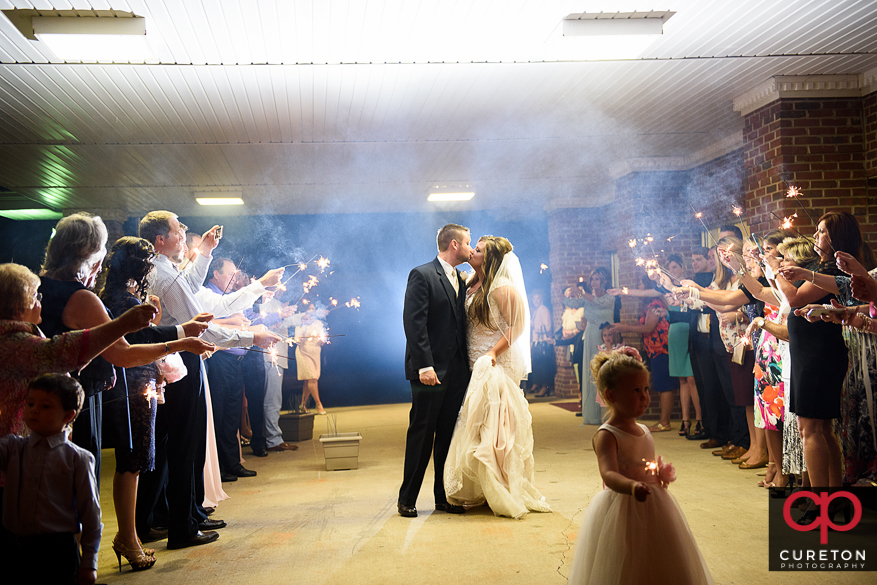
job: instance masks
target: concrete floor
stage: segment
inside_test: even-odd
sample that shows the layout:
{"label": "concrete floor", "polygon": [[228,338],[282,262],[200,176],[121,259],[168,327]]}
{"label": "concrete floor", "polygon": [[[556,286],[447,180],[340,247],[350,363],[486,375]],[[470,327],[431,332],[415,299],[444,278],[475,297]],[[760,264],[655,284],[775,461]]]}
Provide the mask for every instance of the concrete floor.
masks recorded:
{"label": "concrete floor", "polygon": [[[577,529],[589,501],[602,487],[590,441],[597,427],[581,427],[581,418],[546,401],[531,403],[535,439],[536,483],[555,511],[547,514],[530,514],[519,521],[496,517],[484,506],[459,517],[432,510],[432,468],[428,470],[418,505],[420,516],[415,519],[402,518],[396,512],[409,404],[329,409],[337,418],[338,432],[359,431],[363,435],[358,470],[326,472],[318,436],[326,432],[327,417],[316,417],[314,440],[300,443],[298,452],[271,453],[267,458],[250,457],[246,465],[260,475],[224,485],[231,498],[221,503],[214,516],[229,523],[215,544],[174,551],[165,550],[165,542],[154,543],[158,562],[151,570],[134,574],[124,560],[120,574],[110,544],[117,529],[111,496],[112,451],[104,451],[102,504],[105,529],[99,560],[99,583],[175,583],[442,584],[566,584]],[[676,466],[678,480],[670,487],[683,509],[717,584],[775,583],[792,578],[797,585],[824,583],[862,583],[862,576],[818,573],[770,574],[767,568],[767,491],[756,486],[756,471],[742,471],[698,448],[696,444],[669,432],[655,435],[657,452]]]}

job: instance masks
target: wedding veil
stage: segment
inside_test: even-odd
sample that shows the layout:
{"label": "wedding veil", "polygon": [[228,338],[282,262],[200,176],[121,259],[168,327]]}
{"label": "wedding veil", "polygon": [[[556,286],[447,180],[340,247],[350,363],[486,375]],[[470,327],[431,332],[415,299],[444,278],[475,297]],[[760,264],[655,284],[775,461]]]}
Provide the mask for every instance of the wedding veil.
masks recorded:
{"label": "wedding veil", "polygon": [[525,378],[531,371],[530,338],[530,317],[527,296],[520,261],[513,252],[508,252],[504,257],[497,271],[487,297],[492,322],[497,324],[502,322],[497,318],[500,314],[508,326],[502,333],[510,344],[509,352],[512,366],[512,377],[517,381]]}

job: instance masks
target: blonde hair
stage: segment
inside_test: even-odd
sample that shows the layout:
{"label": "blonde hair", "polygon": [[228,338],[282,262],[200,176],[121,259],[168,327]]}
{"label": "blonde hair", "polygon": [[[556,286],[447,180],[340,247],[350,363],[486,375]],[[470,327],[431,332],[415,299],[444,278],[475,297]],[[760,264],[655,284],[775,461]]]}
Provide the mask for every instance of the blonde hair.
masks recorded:
{"label": "blonde hair", "polygon": [[491,323],[488,296],[496,274],[506,254],[512,251],[513,247],[509,240],[503,237],[495,237],[487,234],[477,241],[485,243],[482,268],[484,280],[474,295],[468,311],[478,323],[492,330],[496,330],[496,326]]}
{"label": "blonde hair", "polygon": [[40,285],[40,279],[25,266],[12,263],[0,264],[0,307],[0,319],[9,320],[14,320],[20,317],[22,313],[33,306],[33,298]]}
{"label": "blonde hair", "polygon": [[777,245],[777,249],[784,257],[788,256],[800,266],[805,266],[820,259],[814,249],[814,242],[808,238],[804,237],[788,237]]}
{"label": "blonde hair", "polygon": [[727,251],[737,257],[738,261],[743,265],[743,243],[741,239],[731,236],[727,236],[720,239],[717,243],[714,281],[720,289],[725,289],[730,283],[733,277],[733,272],[720,261],[718,248]]}
{"label": "blonde hair", "polygon": [[67,281],[85,278],[98,260],[94,257],[105,249],[108,237],[107,229],[101,218],[81,211],[61,219],[55,227],[55,233],[47,245],[45,259],[41,269],[41,275],[57,280]]}
{"label": "blonde hair", "polygon": [[611,403],[606,396],[606,391],[617,386],[621,378],[631,373],[645,372],[648,376],[648,371],[641,361],[627,354],[617,351],[599,353],[590,361],[590,369],[600,395],[609,407],[610,411],[613,407]]}

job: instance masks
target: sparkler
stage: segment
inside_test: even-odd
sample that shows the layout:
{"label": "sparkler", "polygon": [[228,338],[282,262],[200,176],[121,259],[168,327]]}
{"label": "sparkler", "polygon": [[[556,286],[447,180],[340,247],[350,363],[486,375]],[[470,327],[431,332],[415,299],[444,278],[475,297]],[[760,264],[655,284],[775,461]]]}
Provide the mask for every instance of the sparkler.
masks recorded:
{"label": "sparkler", "polygon": [[628,244],[630,248],[635,248],[637,244],[637,240],[635,238],[628,241]]}
{"label": "sparkler", "polygon": [[810,215],[809,211],[806,206],[805,207],[799,198],[798,198],[802,193],[800,189],[791,185],[784,181],[789,188],[788,189],[786,194],[786,198],[790,198],[794,199],[805,212],[811,222],[816,225],[814,218]]}
{"label": "sparkler", "polygon": [[645,463],[645,469],[646,473],[654,476],[658,476],[658,462],[655,460],[650,460],[642,459]]}
{"label": "sparkler", "polygon": [[[739,219],[742,215],[743,211],[742,207],[735,205],[733,208],[733,212],[735,216]],[[751,239],[751,233],[749,233],[747,228],[745,222],[742,221],[740,222],[743,227],[744,233],[747,233],[746,239]]]}
{"label": "sparkler", "polygon": [[710,240],[712,241],[714,246],[718,246],[714,239],[709,229],[707,228],[705,223],[702,218],[702,212],[697,212],[692,203],[690,201],[689,203],[692,209],[695,213],[695,217],[700,221]]}
{"label": "sparkler", "polygon": [[541,263],[540,266],[540,274],[541,274],[550,267],[544,263]]}
{"label": "sparkler", "polygon": [[345,303],[345,306],[355,308],[358,310],[360,308],[361,304],[359,300],[359,297],[354,297],[356,298],[352,298],[349,302]]}
{"label": "sparkler", "polygon": [[622,287],[622,294],[624,295],[628,295],[629,291],[628,287]]}

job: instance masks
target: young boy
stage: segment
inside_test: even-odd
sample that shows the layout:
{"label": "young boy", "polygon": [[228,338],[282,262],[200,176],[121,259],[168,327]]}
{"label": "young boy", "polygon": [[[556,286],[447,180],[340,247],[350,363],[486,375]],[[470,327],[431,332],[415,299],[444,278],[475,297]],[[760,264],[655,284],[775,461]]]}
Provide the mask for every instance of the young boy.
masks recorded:
{"label": "young boy", "polygon": [[[93,584],[96,579],[97,557],[102,528],[100,508],[94,473],[94,456],[69,442],[64,428],[73,421],[82,407],[84,394],[77,381],[65,375],[44,374],[29,383],[24,420],[31,432],[29,437],[9,435],[0,439],[0,470],[6,473],[3,501],[3,525],[15,536],[15,549],[5,552],[12,560],[4,570],[13,572],[9,582]],[[81,563],[79,552],[80,543],[83,551]],[[81,531],[79,544],[75,536]]]}

